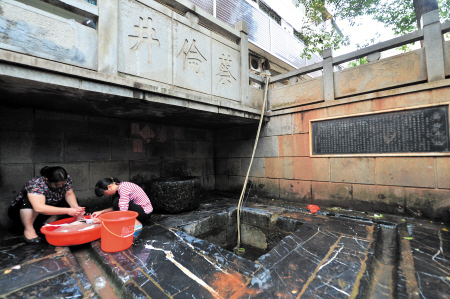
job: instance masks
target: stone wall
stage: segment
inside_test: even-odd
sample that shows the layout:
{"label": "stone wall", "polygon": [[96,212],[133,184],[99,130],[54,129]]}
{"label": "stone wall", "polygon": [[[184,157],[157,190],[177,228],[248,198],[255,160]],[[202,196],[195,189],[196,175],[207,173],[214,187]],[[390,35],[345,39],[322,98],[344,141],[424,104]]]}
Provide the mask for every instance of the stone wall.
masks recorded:
{"label": "stone wall", "polygon": [[95,197],[94,188],[97,181],[102,178],[114,176],[120,179],[137,183],[147,190],[150,179],[180,176],[201,176],[204,190],[214,189],[215,180],[214,173],[214,149],[213,134],[211,130],[162,125],[109,118],[92,117],[84,115],[70,114],[23,108],[0,107],[0,226],[8,225],[7,209],[10,202],[30,178],[38,176],[41,168],[46,165],[62,165],[74,179],[74,191],[81,205],[92,206],[106,201]]}
{"label": "stone wall", "polygon": [[[250,177],[252,192],[268,198],[291,201],[307,205],[311,203],[321,206],[332,206],[365,211],[394,213],[425,217],[431,219],[450,220],[450,192],[450,157],[436,155],[391,157],[387,156],[341,157],[311,157],[309,143],[309,120],[379,111],[397,108],[443,103],[449,105],[450,84],[446,80],[434,83],[428,83],[358,96],[351,98],[315,104],[272,113],[270,120],[263,128]],[[256,127],[251,133],[242,128],[218,131],[216,135],[216,189],[240,191],[243,184],[256,134]]]}

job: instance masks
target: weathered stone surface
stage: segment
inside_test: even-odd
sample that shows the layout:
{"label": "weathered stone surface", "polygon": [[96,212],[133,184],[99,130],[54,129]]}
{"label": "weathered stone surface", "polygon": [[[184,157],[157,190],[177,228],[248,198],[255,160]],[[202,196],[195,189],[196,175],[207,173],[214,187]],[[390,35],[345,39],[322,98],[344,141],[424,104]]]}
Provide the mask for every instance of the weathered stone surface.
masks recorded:
{"label": "weathered stone surface", "polygon": [[322,182],[312,182],[312,202],[319,206],[335,206],[345,208],[351,207],[352,203],[352,196],[351,194],[352,190],[352,186],[349,184],[338,183]]}
{"label": "weathered stone surface", "polygon": [[405,203],[404,188],[400,187],[370,185],[365,185],[353,184],[353,209],[361,211],[366,211],[381,212],[397,214],[403,214],[405,210]]}
{"label": "weathered stone surface", "polygon": [[334,73],[335,91],[336,98],[346,95],[365,92],[377,89],[401,85],[426,80],[427,76],[423,49],[413,51],[382,60],[340,71]]}
{"label": "weathered stone surface", "polygon": [[21,132],[32,131],[34,127],[33,109],[27,108],[23,108],[2,106],[0,110],[0,131],[8,131]]}
{"label": "weathered stone surface", "polygon": [[325,118],[327,117],[327,110],[325,109],[318,109],[314,110],[303,112],[293,114],[293,132],[294,134],[299,133],[309,133],[309,126],[310,120]]}
{"label": "weathered stone surface", "polygon": [[305,203],[311,203],[311,181],[289,180],[280,180],[280,198],[285,199],[283,200],[289,201]]}
{"label": "weathered stone surface", "polygon": [[[147,2],[145,6],[135,1],[121,0],[119,4],[118,63],[118,71],[153,80],[170,84],[172,83],[172,38],[171,29],[172,25],[171,12],[168,8],[164,7],[158,3]],[[140,35],[149,38],[145,41],[139,40]],[[158,11],[148,6],[158,7]]]}
{"label": "weathered stone surface", "polygon": [[425,217],[431,219],[449,221],[450,219],[450,190],[439,190],[416,188],[405,188],[406,206],[406,212],[412,216],[421,217]]}
{"label": "weathered stone surface", "polygon": [[376,161],[376,180],[377,184],[402,186],[419,187],[429,187],[433,188],[436,187],[434,158],[422,157],[416,157],[412,158],[408,157],[394,157],[390,158],[380,157]]}
{"label": "weathered stone surface", "polygon": [[[211,65],[212,61],[211,48],[211,41],[210,37],[199,31],[193,30],[189,27],[178,21],[173,21],[173,53],[172,51],[173,61],[174,85],[196,91],[211,94],[212,88],[212,74]],[[194,59],[199,59],[192,63],[191,62],[192,56],[194,52],[189,51],[194,51],[197,53]]]}
{"label": "weathered stone surface", "polygon": [[231,156],[234,157],[238,157],[247,158],[252,156],[254,145],[254,140],[252,139],[246,139],[244,140],[237,140],[228,142],[228,146],[231,147]]}
{"label": "weathered stone surface", "polygon": [[110,138],[102,136],[80,135],[68,135],[65,138],[65,161],[68,162],[94,161],[105,160],[110,160]]}
{"label": "weathered stone surface", "polygon": [[89,185],[91,189],[94,189],[96,184],[100,179],[107,178],[115,177],[122,181],[126,181],[129,180],[129,163],[126,161],[120,161],[116,162],[100,162],[90,163],[89,174]]}
{"label": "weathered stone surface", "polygon": [[[254,158],[252,163],[252,167],[250,171],[250,177],[265,177],[265,163],[266,159],[264,158]],[[241,171],[240,175],[242,176],[246,176],[250,162],[251,158],[242,158],[241,161]]]}
{"label": "weathered stone surface", "polygon": [[171,179],[160,179],[151,181],[150,186],[150,197],[152,201],[152,204],[155,210],[162,211],[168,213],[177,213],[185,211],[189,211],[198,208],[200,203],[200,190],[201,192],[200,178],[175,178]]}
{"label": "weathered stone surface", "polygon": [[286,156],[290,157],[295,156],[309,156],[310,152],[309,143],[309,134],[296,134],[292,135],[287,135],[279,136],[279,157]]}
{"label": "weathered stone surface", "polygon": [[[253,181],[252,185],[251,194],[257,194],[258,196],[270,198],[278,198],[280,190],[279,185],[279,180],[277,179],[261,178],[254,178]],[[243,184],[244,179],[243,177],[242,182]],[[241,188],[242,190],[242,186],[241,184]]]}
{"label": "weathered stone surface", "polygon": [[428,91],[422,91],[411,93],[382,98],[373,100],[373,110],[376,111],[385,110],[395,108],[422,105],[430,104],[432,101],[432,96],[431,91],[427,90]]}
{"label": "weathered stone surface", "polygon": [[299,180],[328,181],[330,180],[329,165],[329,158],[321,158],[299,157],[294,157],[293,159],[294,175],[294,179]]}
{"label": "weathered stone surface", "polygon": [[268,137],[260,138],[258,142],[257,148],[255,153],[255,157],[261,158],[264,157],[278,157],[278,137],[276,136],[271,136],[273,137]]}
{"label": "weathered stone surface", "polygon": [[[253,108],[262,109],[263,101],[264,97],[264,93],[263,89],[261,89],[255,88],[251,86],[249,92],[250,93],[248,101],[245,104],[244,102],[245,105]],[[267,103],[266,106],[267,108]]]}
{"label": "weathered stone surface", "polygon": [[447,102],[449,101],[449,97],[450,87],[442,87],[444,88],[439,88],[431,90],[431,95],[433,104],[434,103]]}
{"label": "weathered stone surface", "polygon": [[436,158],[437,170],[437,187],[439,188],[443,188],[450,189],[450,160],[446,157],[438,157]]}
{"label": "weathered stone surface", "polygon": [[360,101],[362,102],[357,102],[340,105],[327,107],[327,112],[329,117],[338,116],[342,116],[354,114],[363,113],[372,111],[372,101]]}
{"label": "weathered stone surface", "polygon": [[236,101],[241,101],[241,89],[240,87],[241,83],[240,60],[240,52],[218,41],[213,39],[212,42],[212,60],[211,64],[212,70],[212,94],[218,96]]}
{"label": "weathered stone surface", "polygon": [[164,178],[177,177],[181,177],[186,176],[187,170],[187,160],[185,159],[172,159],[170,160],[162,160],[161,171],[161,177]]}
{"label": "weathered stone surface", "polygon": [[216,164],[215,165],[216,173],[222,175],[240,175],[241,173],[241,160],[238,158],[231,158],[229,159],[217,159],[215,160]]}
{"label": "weathered stone surface", "polygon": [[288,157],[284,157],[286,158],[266,158],[265,163],[265,169],[266,173],[265,177],[270,178],[272,178],[293,179],[293,163],[292,158]]}
{"label": "weathered stone surface", "polygon": [[323,81],[321,77],[318,78],[300,82],[299,83],[287,85],[283,87],[271,90],[269,92],[270,103],[269,108],[271,110],[277,110],[312,103],[323,101],[324,99],[322,88]]}
{"label": "weathered stone surface", "polygon": [[147,155],[147,143],[142,140],[137,140],[134,138],[123,138],[117,137],[111,139],[111,159],[116,161],[119,160],[142,160],[146,159]]}
{"label": "weathered stone surface", "polygon": [[[97,70],[97,31],[73,21],[65,19],[36,8],[14,1],[6,0],[2,2],[2,18],[5,25],[1,26],[2,36],[0,40],[0,47],[9,50],[82,67]],[[6,26],[7,22],[11,25]]]}
{"label": "weathered stone surface", "polygon": [[450,75],[450,41],[444,41],[443,46],[444,60],[445,74],[446,76]]}
{"label": "weathered stone surface", "polygon": [[265,249],[267,248],[267,242],[265,234],[259,229],[257,227],[249,225],[248,225],[244,223],[241,226],[241,237],[242,241],[240,241],[244,244],[247,244],[258,248]]}
{"label": "weathered stone surface", "polygon": [[[36,110],[34,115],[35,121],[35,130],[43,132],[65,133],[78,134],[87,134],[88,130],[88,116],[66,113],[55,112],[40,110]],[[59,125],[55,125],[56,122]]]}
{"label": "weathered stone surface", "polygon": [[331,181],[336,182],[356,183],[369,184],[375,184],[375,158],[330,158],[331,177]]}
{"label": "weathered stone surface", "polygon": [[0,164],[0,175],[1,179],[0,190],[0,199],[6,199],[11,200],[16,197],[18,193],[28,180],[34,177],[34,168],[32,164]]}
{"label": "weathered stone surface", "polygon": [[260,137],[265,137],[283,135],[292,134],[292,114],[288,114],[284,115],[272,117],[271,117],[269,121],[263,125]]}

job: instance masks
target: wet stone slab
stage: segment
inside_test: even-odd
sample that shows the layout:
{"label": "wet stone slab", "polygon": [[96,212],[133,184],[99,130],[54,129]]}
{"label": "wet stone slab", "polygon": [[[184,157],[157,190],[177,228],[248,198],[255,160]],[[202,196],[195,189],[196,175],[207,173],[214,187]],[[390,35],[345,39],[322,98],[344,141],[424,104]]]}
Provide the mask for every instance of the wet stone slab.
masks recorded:
{"label": "wet stone slab", "polygon": [[68,248],[64,247],[55,247],[44,242],[40,244],[32,245],[25,244],[22,240],[22,238],[17,236],[13,237],[8,236],[0,240],[0,297],[15,298],[31,298],[35,297],[46,298],[62,297],[71,298],[95,298],[96,295],[89,281],[83,271],[79,266]]}

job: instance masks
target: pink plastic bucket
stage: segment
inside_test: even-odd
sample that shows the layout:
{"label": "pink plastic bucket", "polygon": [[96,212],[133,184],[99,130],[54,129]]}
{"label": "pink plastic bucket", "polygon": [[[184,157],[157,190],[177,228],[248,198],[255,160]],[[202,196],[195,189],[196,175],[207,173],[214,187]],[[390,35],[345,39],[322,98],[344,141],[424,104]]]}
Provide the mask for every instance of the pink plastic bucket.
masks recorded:
{"label": "pink plastic bucket", "polygon": [[125,250],[132,245],[135,223],[138,213],[133,211],[115,211],[100,215],[99,218],[102,222],[101,235],[101,249],[106,252],[116,252]]}

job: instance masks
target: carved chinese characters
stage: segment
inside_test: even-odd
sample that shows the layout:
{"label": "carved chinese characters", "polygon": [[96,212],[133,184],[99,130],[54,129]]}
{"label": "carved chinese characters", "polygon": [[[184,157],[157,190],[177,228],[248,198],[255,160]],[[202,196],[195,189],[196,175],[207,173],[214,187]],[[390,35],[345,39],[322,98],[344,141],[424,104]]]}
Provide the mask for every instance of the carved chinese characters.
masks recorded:
{"label": "carved chinese characters", "polygon": [[133,51],[138,50],[141,43],[143,43],[143,42],[148,44],[148,63],[151,64],[152,62],[152,45],[160,46],[160,44],[158,40],[154,38],[153,39],[153,35],[157,33],[156,32],[152,27],[152,19],[150,18],[147,19],[147,26],[144,26],[143,23],[144,19],[140,16],[139,25],[134,29],[138,32],[138,36],[129,35],[129,39],[130,38],[136,41],[135,45],[130,49]]}

